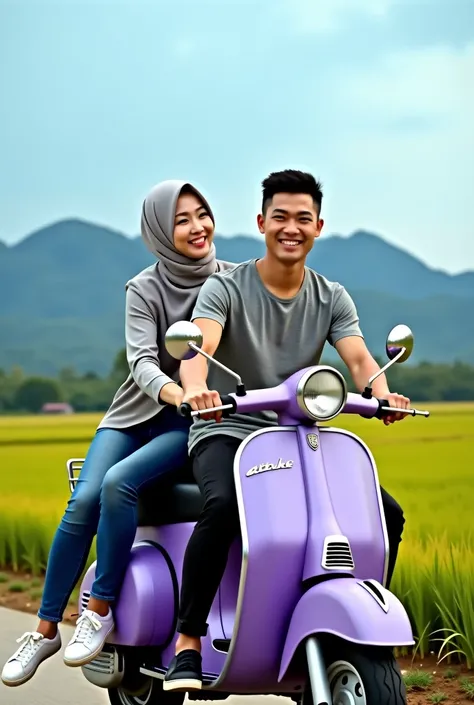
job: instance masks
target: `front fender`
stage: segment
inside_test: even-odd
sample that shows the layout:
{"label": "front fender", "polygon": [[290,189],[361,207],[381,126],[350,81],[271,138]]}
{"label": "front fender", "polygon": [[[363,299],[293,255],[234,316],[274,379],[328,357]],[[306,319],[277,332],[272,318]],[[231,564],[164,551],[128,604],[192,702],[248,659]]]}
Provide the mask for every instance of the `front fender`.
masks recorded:
{"label": "front fender", "polygon": [[375,580],[361,581],[351,578],[339,578],[322,582],[314,586],[302,596],[293,613],[290,623],[280,665],[279,682],[283,679],[298,647],[307,637],[319,633],[331,634],[353,643],[365,645],[393,647],[398,646],[406,646],[414,644],[413,634],[408,616],[401,602],[391,593]]}

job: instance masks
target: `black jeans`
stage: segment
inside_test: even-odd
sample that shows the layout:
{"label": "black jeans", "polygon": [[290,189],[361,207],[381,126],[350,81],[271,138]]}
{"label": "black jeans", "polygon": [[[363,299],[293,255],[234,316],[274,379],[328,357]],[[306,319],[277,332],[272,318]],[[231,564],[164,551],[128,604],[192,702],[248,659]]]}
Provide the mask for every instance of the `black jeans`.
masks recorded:
{"label": "black jeans", "polygon": [[[204,636],[207,632],[207,618],[224,573],[230,548],[240,529],[233,473],[234,456],[240,444],[239,440],[230,436],[215,435],[200,442],[192,449],[193,472],[204,498],[204,507],[185,551],[177,631],[188,636]],[[393,573],[404,524],[403,511],[393,498],[381,487],[382,499],[386,520],[390,550],[387,583],[388,588]]]}

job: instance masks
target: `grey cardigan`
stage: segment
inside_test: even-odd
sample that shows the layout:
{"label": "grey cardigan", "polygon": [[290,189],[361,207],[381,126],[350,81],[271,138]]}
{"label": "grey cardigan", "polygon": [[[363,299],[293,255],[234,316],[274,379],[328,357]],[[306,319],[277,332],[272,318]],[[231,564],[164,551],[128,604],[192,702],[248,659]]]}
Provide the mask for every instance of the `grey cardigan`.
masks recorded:
{"label": "grey cardigan", "polygon": [[[157,283],[158,275],[156,263],[141,272],[127,283],[126,292],[126,312],[125,331],[127,360],[130,368],[130,374],[117,391],[111,405],[97,428],[125,429],[149,420],[163,409],[165,405],[159,402],[159,395],[163,386],[170,382],[178,382],[180,361],[176,360],[169,355],[164,345],[164,338],[167,328],[182,317],[189,321],[195,302],[194,297],[190,302],[184,316],[182,310],[170,310],[162,305],[160,291]],[[235,264],[218,261],[220,271],[233,268]],[[161,313],[165,309],[165,316]]]}

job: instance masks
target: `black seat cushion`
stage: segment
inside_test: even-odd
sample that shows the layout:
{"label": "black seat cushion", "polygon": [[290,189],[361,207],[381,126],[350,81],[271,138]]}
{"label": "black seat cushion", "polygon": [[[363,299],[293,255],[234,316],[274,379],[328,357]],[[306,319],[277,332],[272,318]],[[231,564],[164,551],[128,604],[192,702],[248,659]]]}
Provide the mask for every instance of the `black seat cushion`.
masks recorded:
{"label": "black seat cushion", "polygon": [[138,504],[138,526],[159,526],[174,523],[196,522],[198,518],[203,504],[202,495],[192,475],[190,464],[163,478],[159,478],[145,487],[140,494]]}
{"label": "black seat cushion", "polygon": [[174,523],[194,522],[198,519],[203,503],[203,499],[199,487],[195,484],[179,484],[163,487],[155,487],[151,490],[143,493],[138,502],[138,526],[157,526]]}

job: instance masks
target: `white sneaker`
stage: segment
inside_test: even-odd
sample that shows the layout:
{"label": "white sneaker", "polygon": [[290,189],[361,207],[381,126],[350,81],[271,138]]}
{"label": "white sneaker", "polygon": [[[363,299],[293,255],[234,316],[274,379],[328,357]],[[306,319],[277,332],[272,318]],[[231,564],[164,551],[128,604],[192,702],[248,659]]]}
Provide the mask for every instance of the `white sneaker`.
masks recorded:
{"label": "white sneaker", "polygon": [[114,628],[114,623],[112,612],[109,607],[109,612],[107,616],[103,617],[96,613],[90,610],[85,610],[76,622],[76,628],[72,638],[66,647],[64,654],[64,661],[66,665],[74,667],[82,666],[91,661],[102,651],[105,641]]}
{"label": "white sneaker", "polygon": [[12,687],[21,685],[30,679],[35,673],[40,663],[56,653],[61,647],[61,638],[59,630],[53,639],[49,639],[37,632],[27,632],[16,642],[22,644],[19,648],[5,664],[2,673],[1,678],[4,684]]}

